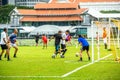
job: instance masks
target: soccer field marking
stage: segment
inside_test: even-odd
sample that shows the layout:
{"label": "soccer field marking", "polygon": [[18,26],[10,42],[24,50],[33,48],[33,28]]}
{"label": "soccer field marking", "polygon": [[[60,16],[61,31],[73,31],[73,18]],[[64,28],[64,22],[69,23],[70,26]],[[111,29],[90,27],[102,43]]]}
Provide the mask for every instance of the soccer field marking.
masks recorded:
{"label": "soccer field marking", "polygon": [[100,58],[100,60],[97,60],[93,62],[87,64],[79,67],[61,76],[62,77],[66,77],[82,69],[88,66],[100,61],[101,59],[102,60],[112,55],[113,54],[110,54],[102,58]]}
{"label": "soccer field marking", "polygon": [[68,76],[78,71],[79,70],[80,70],[88,66],[100,61],[101,59],[102,60],[112,55],[113,54],[110,54],[102,58],[100,58],[100,60],[97,60],[93,62],[87,64],[79,67],[61,76],[0,76],[0,78],[63,78]]}
{"label": "soccer field marking", "polygon": [[61,78],[61,76],[0,76],[0,78]]}

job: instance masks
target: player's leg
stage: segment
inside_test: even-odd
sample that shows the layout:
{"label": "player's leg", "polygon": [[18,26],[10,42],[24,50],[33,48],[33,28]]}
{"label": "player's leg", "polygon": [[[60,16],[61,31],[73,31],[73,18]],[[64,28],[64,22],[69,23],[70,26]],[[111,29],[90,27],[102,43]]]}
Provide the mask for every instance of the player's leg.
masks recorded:
{"label": "player's leg", "polygon": [[47,50],[47,42],[45,45],[45,46]]}
{"label": "player's leg", "polygon": [[47,42],[46,40],[46,45],[45,43],[46,46],[46,50],[47,48],[48,40]]}
{"label": "player's leg", "polygon": [[[12,44],[9,43],[8,46],[9,51],[10,49],[12,45]],[[5,53],[4,58],[6,58],[7,57],[7,53]]]}
{"label": "player's leg", "polygon": [[47,50],[47,42],[45,41],[43,41],[43,49],[46,48]]}
{"label": "player's leg", "polygon": [[0,54],[0,61],[4,52],[4,49],[2,49],[2,52]]}
{"label": "player's leg", "polygon": [[[2,45],[2,50],[6,50],[6,54],[8,62],[10,60],[9,53],[9,45]],[[5,52],[3,51],[1,55]]]}
{"label": "player's leg", "polygon": [[59,47],[60,49],[59,45],[55,44],[55,51],[53,55],[52,54],[52,58],[55,58],[57,55],[59,51]]}
{"label": "player's leg", "polygon": [[88,56],[88,60],[90,60],[89,48],[89,46],[86,46],[86,52]]}
{"label": "player's leg", "polygon": [[4,58],[6,58],[6,54],[5,52]]}
{"label": "player's leg", "polygon": [[13,48],[15,49],[13,57],[16,58],[16,55],[18,51],[18,48],[16,44],[13,44]]}
{"label": "player's leg", "polygon": [[36,40],[36,46],[38,46],[38,40]]}
{"label": "player's leg", "polygon": [[82,52],[84,51],[85,47],[82,47],[80,50],[80,60],[78,61],[82,61]]}
{"label": "player's leg", "polygon": [[9,49],[6,49],[7,60],[9,61],[10,59],[10,53],[9,55],[10,51]]}
{"label": "player's leg", "polygon": [[80,60],[78,61],[82,61],[82,54],[83,50],[80,50]]}
{"label": "player's leg", "polygon": [[64,54],[63,56],[64,50],[64,44],[61,44],[61,50],[60,57],[63,58],[64,58]]}
{"label": "player's leg", "polygon": [[104,44],[106,50],[107,48],[107,38],[102,39],[104,40]]}
{"label": "player's leg", "polygon": [[105,43],[105,49],[107,49],[107,43]]}
{"label": "player's leg", "polygon": [[45,46],[45,45],[44,41],[43,44],[43,50]]}
{"label": "player's leg", "polygon": [[63,54],[62,52],[62,55],[65,55],[66,51],[67,51],[66,46],[65,44],[61,44]]}

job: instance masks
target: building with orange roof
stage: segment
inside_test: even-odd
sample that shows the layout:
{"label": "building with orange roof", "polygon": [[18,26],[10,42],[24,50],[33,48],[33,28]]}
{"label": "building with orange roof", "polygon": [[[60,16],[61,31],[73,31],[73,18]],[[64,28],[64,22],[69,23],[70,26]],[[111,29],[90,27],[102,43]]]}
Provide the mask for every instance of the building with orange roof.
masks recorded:
{"label": "building with orange roof", "polygon": [[19,26],[27,26],[25,25],[30,26],[39,26],[48,24],[51,25],[66,26],[76,25],[80,24],[83,20],[82,16],[80,15],[82,15],[89,10],[86,8],[79,8],[78,4],[76,3],[43,3],[45,4],[41,3],[39,3],[35,5],[34,8],[35,9],[18,9],[16,8],[10,13],[11,17],[11,23]]}
{"label": "building with orange roof", "polygon": [[11,22],[12,26],[34,26],[36,27],[46,25],[54,25],[58,26],[62,29],[65,29],[63,28],[64,26],[68,29],[72,28],[73,30],[73,27],[78,29],[76,31],[80,33],[78,34],[82,34],[88,37],[92,36],[91,35],[90,30],[91,30],[90,25],[91,27],[91,20],[96,18],[90,15],[89,12],[96,13],[96,11],[98,12],[102,10],[120,10],[119,3],[120,5],[120,0],[49,0],[48,3],[36,3],[38,4],[34,5],[34,9],[19,9],[15,8],[10,14],[11,18]]}

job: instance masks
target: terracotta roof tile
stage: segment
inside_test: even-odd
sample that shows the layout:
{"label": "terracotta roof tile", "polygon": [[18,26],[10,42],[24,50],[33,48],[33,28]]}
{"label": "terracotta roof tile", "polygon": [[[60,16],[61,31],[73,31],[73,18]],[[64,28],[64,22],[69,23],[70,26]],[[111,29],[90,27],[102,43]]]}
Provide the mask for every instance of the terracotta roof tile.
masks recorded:
{"label": "terracotta roof tile", "polygon": [[49,3],[45,3],[41,4],[39,3],[35,5],[34,8],[35,9],[71,9],[72,8],[77,9],[78,8],[78,4],[74,3],[52,3],[54,4],[51,3],[47,4]]}
{"label": "terracotta roof tile", "polygon": [[77,0],[69,0],[69,2],[73,2]]}
{"label": "terracotta roof tile", "polygon": [[30,16],[26,16],[24,17],[19,21],[24,22],[47,22],[51,21],[49,22],[54,21],[82,21],[82,18],[78,16],[60,16],[54,17],[56,16],[52,17],[53,16],[49,17],[44,17]]}
{"label": "terracotta roof tile", "polygon": [[51,15],[71,15],[78,14],[82,14],[89,9],[85,8],[80,8],[82,9],[72,10],[34,10],[22,9],[18,9],[18,11],[20,14],[21,15],[48,15],[46,16]]}

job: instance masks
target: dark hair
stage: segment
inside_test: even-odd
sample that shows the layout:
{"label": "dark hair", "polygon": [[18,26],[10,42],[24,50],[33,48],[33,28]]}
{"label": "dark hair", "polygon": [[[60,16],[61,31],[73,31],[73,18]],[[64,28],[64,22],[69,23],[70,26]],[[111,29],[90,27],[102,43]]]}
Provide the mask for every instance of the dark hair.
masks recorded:
{"label": "dark hair", "polygon": [[78,35],[79,38],[83,38],[82,35]]}
{"label": "dark hair", "polygon": [[45,36],[45,34],[42,34],[42,36]]}
{"label": "dark hair", "polygon": [[58,31],[58,33],[62,33],[62,31]]}
{"label": "dark hair", "polygon": [[6,28],[2,29],[5,31],[8,29]]}
{"label": "dark hair", "polygon": [[69,29],[68,31],[67,29],[66,32],[70,33]]}

